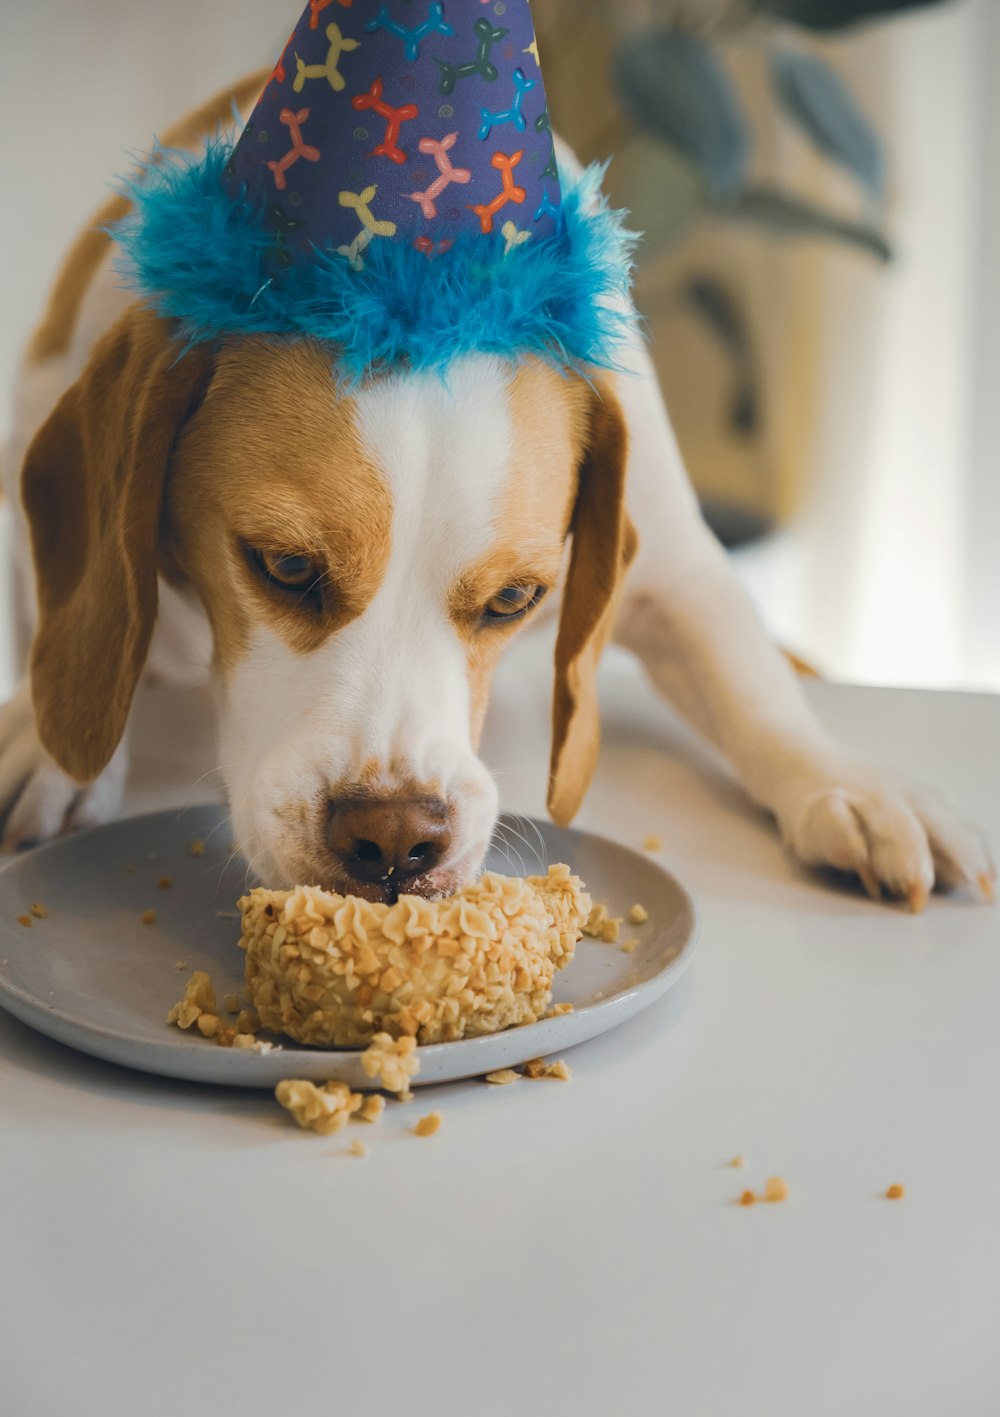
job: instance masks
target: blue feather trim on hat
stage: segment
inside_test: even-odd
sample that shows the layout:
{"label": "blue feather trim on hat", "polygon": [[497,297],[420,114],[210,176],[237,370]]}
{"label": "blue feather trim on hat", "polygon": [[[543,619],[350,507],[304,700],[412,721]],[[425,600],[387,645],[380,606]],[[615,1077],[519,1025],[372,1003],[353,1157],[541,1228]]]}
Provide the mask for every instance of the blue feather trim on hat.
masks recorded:
{"label": "blue feather trim on hat", "polygon": [[616,352],[628,337],[632,321],[629,293],[635,237],[625,229],[623,214],[610,209],[600,189],[604,168],[592,165],[576,180],[561,172],[562,199],[556,233],[543,241],[515,244],[501,232],[461,234],[445,251],[421,251],[408,242],[374,241],[368,246],[360,269],[336,249],[312,249],[310,260],[282,262],[281,232],[272,229],[262,200],[227,190],[226,178],[234,144],[217,137],[202,156],[159,151],[138,178],[124,184],[134,210],[110,231],[125,255],[119,271],[160,315],[176,320],[188,345],[233,335],[271,335],[313,339],[335,344],[337,372],[351,382],[387,366],[442,370],[459,355],[486,353],[514,359],[533,354],[560,365],[616,367]]}

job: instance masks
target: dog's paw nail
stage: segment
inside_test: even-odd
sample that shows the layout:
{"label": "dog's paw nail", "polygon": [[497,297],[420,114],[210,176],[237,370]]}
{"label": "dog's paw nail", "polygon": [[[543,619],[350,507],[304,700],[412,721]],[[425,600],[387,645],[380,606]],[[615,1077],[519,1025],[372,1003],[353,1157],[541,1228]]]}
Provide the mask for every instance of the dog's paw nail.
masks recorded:
{"label": "dog's paw nail", "polygon": [[922,913],[926,906],[929,898],[929,893],[926,887],[921,883],[916,883],[908,890],[907,899],[910,910],[913,914]]}
{"label": "dog's paw nail", "polygon": [[870,867],[865,866],[857,868],[857,873],[867,894],[873,901],[880,902],[882,898],[882,887],[875,874]]}

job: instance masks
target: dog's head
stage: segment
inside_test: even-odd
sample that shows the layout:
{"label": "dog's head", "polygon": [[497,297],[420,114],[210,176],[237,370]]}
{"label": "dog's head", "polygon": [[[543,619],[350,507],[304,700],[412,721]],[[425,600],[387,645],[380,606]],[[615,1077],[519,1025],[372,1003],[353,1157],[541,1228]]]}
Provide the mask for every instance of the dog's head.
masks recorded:
{"label": "dog's head", "polygon": [[572,818],[589,783],[599,742],[594,677],[634,539],[623,509],[627,434],[614,395],[534,361],[515,367],[487,357],[467,358],[441,378],[405,372],[384,375],[347,394],[334,386],[330,349],[300,341],[236,340],[216,350],[179,353],[168,324],[135,307],[95,348],[86,372],[62,400],[29,449],[22,480],[36,566],[40,619],[30,668],[41,739],[57,761],[81,783],[93,779],[107,762],[122,734],[154,626],[158,575],[195,587],[213,627],[221,707],[221,756],[238,844],[259,875],[275,885],[309,881],[375,898],[450,890],[479,867],[494,825],[497,789],[475,753],[494,667],[503,648],[551,588],[562,581],[549,807],[558,822]]}

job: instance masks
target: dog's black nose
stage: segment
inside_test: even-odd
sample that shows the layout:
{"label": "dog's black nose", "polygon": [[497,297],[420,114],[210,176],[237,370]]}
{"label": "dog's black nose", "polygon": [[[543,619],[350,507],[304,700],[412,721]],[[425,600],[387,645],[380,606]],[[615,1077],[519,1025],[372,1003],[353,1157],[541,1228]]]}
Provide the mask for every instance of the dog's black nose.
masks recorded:
{"label": "dog's black nose", "polygon": [[330,848],[345,872],[353,881],[366,885],[381,883],[399,889],[405,882],[430,873],[444,858],[452,841],[446,804],[435,796],[411,799],[337,799],[330,804],[327,836]]}

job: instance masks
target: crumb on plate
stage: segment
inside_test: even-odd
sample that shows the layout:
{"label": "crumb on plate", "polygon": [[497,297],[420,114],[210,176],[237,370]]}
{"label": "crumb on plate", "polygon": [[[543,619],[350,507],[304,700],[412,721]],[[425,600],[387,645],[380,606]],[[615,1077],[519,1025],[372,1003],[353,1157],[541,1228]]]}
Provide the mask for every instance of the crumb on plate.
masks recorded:
{"label": "crumb on plate", "polygon": [[901,1199],[905,1197],[905,1187],[899,1183],[893,1183],[887,1189],[885,1194],[886,1198],[893,1200]]}
{"label": "crumb on plate", "polygon": [[551,1016],[556,1017],[568,1014],[574,1012],[574,1004],[567,1002],[562,1002],[554,1005],[551,1010]]}
{"label": "crumb on plate", "polygon": [[187,982],[183,999],[172,1007],[167,1016],[167,1023],[176,1025],[183,1030],[188,1029],[204,1015],[215,1016],[218,1024],[216,999],[209,975],[202,971],[196,971]]}
{"label": "crumb on plate", "polygon": [[656,834],[649,834],[645,839],[643,843],[644,850],[651,852],[658,852],[662,850],[663,846],[662,838]]}
{"label": "crumb on plate", "polygon": [[203,1013],[196,1019],[196,1024],[199,1031],[204,1037],[210,1038],[215,1036],[219,1031],[222,1026],[221,1020],[217,1015],[210,1013]]}
{"label": "crumb on plate", "polygon": [[416,1051],[416,1038],[407,1034],[395,1040],[387,1033],[378,1033],[361,1056],[361,1064],[367,1078],[379,1081],[386,1091],[396,1093],[401,1100],[408,1100],[409,1082],[419,1071],[420,1061]]}
{"label": "crumb on plate", "polygon": [[188,852],[192,857],[203,857],[205,854],[206,844],[203,838],[195,838],[189,843]]}
{"label": "crumb on plate", "polygon": [[156,911],[151,908],[147,908],[140,917],[141,923],[149,925],[156,923],[157,918]]}
{"label": "crumb on plate", "polygon": [[789,1193],[788,1183],[784,1178],[777,1176],[767,1178],[764,1188],[763,1197],[764,1201],[771,1203],[777,1203],[787,1200]]}
{"label": "crumb on plate", "polygon": [[748,1189],[741,1194],[739,1202],[741,1206],[750,1206],[756,1203],[757,1198],[754,1192]]}
{"label": "crumb on plate", "polygon": [[357,1157],[362,1158],[366,1157],[368,1153],[366,1145],[358,1139],[353,1139],[348,1148],[348,1154]]}
{"label": "crumb on plate", "polygon": [[17,922],[22,926],[30,928],[33,922],[31,914],[22,914],[17,916]]}
{"label": "crumb on plate", "polygon": [[592,907],[586,921],[581,928],[584,935],[601,940],[605,943],[615,943],[619,940],[620,927],[623,922],[623,917],[615,917],[610,914],[606,905],[602,903],[595,903]]}
{"label": "crumb on plate", "polygon": [[649,918],[648,912],[645,907],[638,903],[631,906],[627,913],[628,922],[634,925],[638,925],[646,923]]}
{"label": "crumb on plate", "polygon": [[159,888],[163,890],[168,889],[172,886],[172,879],[168,876],[164,875],[159,878],[157,883]]}
{"label": "crumb on plate", "polygon": [[428,1114],[418,1120],[414,1127],[414,1133],[419,1137],[428,1137],[434,1135],[439,1130],[442,1120],[441,1114],[435,1111]]}
{"label": "crumb on plate", "polygon": [[634,953],[640,942],[638,939],[634,938],[627,941],[620,946],[621,952],[628,954]]}
{"label": "crumb on plate", "polygon": [[730,1166],[737,1169],[741,1169],[747,1167],[747,1158],[741,1154],[740,1154],[733,1157],[730,1163]]}
{"label": "crumb on plate", "polygon": [[30,910],[31,915],[38,919],[43,920],[47,918],[49,913],[47,907],[41,903],[37,902],[31,905]]}

